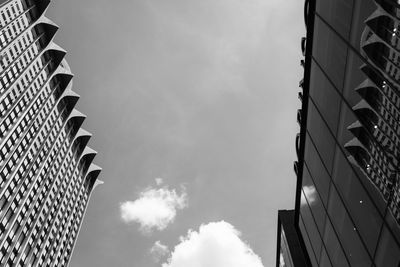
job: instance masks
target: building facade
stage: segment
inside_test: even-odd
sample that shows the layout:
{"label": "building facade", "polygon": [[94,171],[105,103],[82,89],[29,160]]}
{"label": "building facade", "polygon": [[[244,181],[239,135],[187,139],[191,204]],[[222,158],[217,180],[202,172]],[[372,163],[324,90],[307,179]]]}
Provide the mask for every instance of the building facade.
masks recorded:
{"label": "building facade", "polygon": [[303,248],[304,246],[301,242],[295,226],[295,210],[280,210],[278,213],[278,228],[277,245],[278,243],[277,252],[278,250],[276,262],[277,262],[277,267],[306,267],[310,265],[307,253]]}
{"label": "building facade", "polygon": [[81,128],[85,116],[73,108],[80,97],[72,91],[72,76],[70,68],[64,58],[66,52],[52,41],[58,27],[43,15],[51,0],[2,0],[0,4],[0,266],[67,266],[77,237],[91,192],[101,169],[92,163],[96,153],[86,145],[92,135]]}
{"label": "building facade", "polygon": [[400,266],[400,84],[400,5],[398,0],[308,0],[305,6],[305,20],[307,28],[307,37],[301,42],[305,58],[302,62],[304,69],[304,79],[300,82],[301,90],[299,96],[302,106],[298,113],[300,132],[296,139],[296,149],[299,157],[294,166],[297,177],[297,189],[294,226],[302,245],[301,249],[308,254],[311,266],[359,266],[396,267]]}

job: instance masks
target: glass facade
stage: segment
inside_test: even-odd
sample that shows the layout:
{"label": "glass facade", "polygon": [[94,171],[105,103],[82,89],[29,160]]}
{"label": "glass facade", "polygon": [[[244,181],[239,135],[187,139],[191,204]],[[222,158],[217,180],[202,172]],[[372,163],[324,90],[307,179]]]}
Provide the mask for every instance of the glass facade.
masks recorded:
{"label": "glass facade", "polygon": [[306,3],[307,40],[305,59],[305,75],[303,83],[300,138],[297,144],[299,161],[295,163],[298,179],[295,226],[303,241],[312,266],[359,266],[400,267],[400,96],[400,3],[394,0],[311,0]]}
{"label": "glass facade", "polygon": [[58,27],[43,15],[50,1],[12,0],[0,2],[0,266],[67,266],[72,252],[91,192],[101,169],[92,163],[96,152],[86,146],[91,135],[80,128],[86,116],[73,109],[79,97],[72,90],[72,75],[65,59],[65,51],[52,42]]}

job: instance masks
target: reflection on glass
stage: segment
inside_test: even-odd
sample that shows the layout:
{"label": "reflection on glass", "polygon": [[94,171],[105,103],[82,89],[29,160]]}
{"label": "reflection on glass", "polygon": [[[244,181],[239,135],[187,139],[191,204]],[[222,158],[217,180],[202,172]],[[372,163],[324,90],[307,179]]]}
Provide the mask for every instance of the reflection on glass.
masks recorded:
{"label": "reflection on glass", "polygon": [[283,228],[282,227],[281,234],[281,238],[280,257],[280,267],[294,267],[293,261],[291,256],[289,246],[287,241],[285,232]]}
{"label": "reflection on glass", "polygon": [[[365,244],[371,255],[374,253],[383,221],[383,215],[385,211],[385,206],[381,205],[379,211],[374,203],[367,194],[366,190],[362,185],[360,180],[356,176],[351,166],[346,159],[346,157],[338,146],[335,158],[335,167],[334,165],[335,172],[333,177],[336,187],[342,198],[344,204],[348,210],[348,212],[352,218]],[[373,188],[373,185],[366,179],[364,179],[365,184],[370,186],[375,192],[376,197],[380,198],[379,192]],[[332,193],[330,197],[335,196]]]}
{"label": "reflection on glass", "polygon": [[332,267],[332,263],[331,265],[330,259],[325,249],[323,249],[321,253],[320,267]]}
{"label": "reflection on glass", "polygon": [[376,266],[394,266],[396,267],[400,265],[400,249],[396,243],[393,237],[386,227],[384,227],[382,231],[381,239],[379,243],[379,246],[377,250],[375,261]]}
{"label": "reflection on glass", "polygon": [[309,110],[307,120],[307,127],[310,137],[310,141],[314,144],[315,148],[318,152],[328,172],[331,173],[333,164],[335,144],[335,140],[333,135],[330,131],[323,119],[318,110],[311,100],[309,103]]}
{"label": "reflection on glass", "polygon": [[312,206],[313,206],[313,204],[316,200],[316,190],[314,186],[304,186],[303,189],[305,195],[308,200],[309,205]]}
{"label": "reflection on glass", "polygon": [[334,1],[330,0],[320,0],[316,2],[316,10],[320,16],[321,16],[333,26],[340,34],[347,39],[350,33],[350,28],[353,9],[353,0],[338,0]]}
{"label": "reflection on glass", "polygon": [[304,223],[301,215],[299,218],[299,225],[300,231],[303,237],[304,242],[307,249],[310,260],[312,264],[312,266],[318,266],[316,258],[315,253],[311,245],[311,241],[306,230],[305,229]]}
{"label": "reflection on glass", "polygon": [[311,174],[309,172],[307,164],[304,165],[303,174],[302,189],[305,196],[305,200],[309,203],[302,203],[301,205],[308,204],[310,208],[320,233],[323,233],[326,217],[327,217],[326,210],[322,202],[318,191],[314,183],[315,178],[311,178]]}
{"label": "reflection on glass", "polygon": [[333,133],[337,132],[338,121],[340,105],[340,97],[331,83],[317,64],[313,59],[311,67],[310,94],[312,101],[321,113]]}
{"label": "reflection on glass", "polygon": [[[315,147],[313,144],[309,135],[307,135],[306,140],[306,144],[305,161],[310,174],[313,177],[316,189],[317,189],[323,202],[327,205],[329,191],[330,179],[329,175],[321,160]],[[334,146],[333,145],[333,149],[328,151],[332,153]],[[328,139],[331,140],[332,138]]]}
{"label": "reflection on glass", "polygon": [[[351,155],[347,158],[362,171],[377,189],[387,204],[391,213],[400,225],[400,188],[399,181],[400,163],[400,129],[399,125],[400,117],[400,53],[399,22],[379,9],[366,20],[360,43],[360,51],[370,64],[360,66],[361,71],[365,74],[366,78],[355,90],[363,99],[352,108],[357,117],[357,121],[348,126],[348,130],[353,134],[354,138],[345,144],[346,149]],[[389,6],[398,13],[398,8],[384,3],[383,9],[387,10]],[[381,5],[385,1],[379,1]]]}
{"label": "reflection on glass", "polygon": [[[365,249],[363,244],[358,234],[358,230],[352,221],[349,215],[344,206],[344,205],[335,188],[331,186],[330,194],[330,198],[328,208],[328,212],[330,216],[332,224],[333,225],[345,253],[346,253],[346,257],[352,266],[370,266],[371,262],[370,257]],[[327,221],[327,225],[331,223]]]}
{"label": "reflection on glass", "polygon": [[315,25],[314,34],[313,56],[321,67],[325,72],[335,86],[340,90],[342,89],[346,65],[347,56],[348,48],[346,44],[336,33],[329,29],[327,25],[318,18],[317,17]]}
{"label": "reflection on glass", "polygon": [[340,244],[335,233],[331,224],[329,221],[327,221],[324,236],[324,243],[326,244],[326,248],[333,266],[339,266],[344,267],[349,266],[348,261],[345,255],[344,254]]}
{"label": "reflection on glass", "polygon": [[398,0],[397,1],[393,0],[380,0],[382,1],[377,1],[382,8],[388,13],[398,18],[400,18],[400,14],[399,5],[400,4]]}
{"label": "reflection on glass", "polygon": [[[308,235],[308,236],[310,240],[311,246],[317,258],[319,257],[321,249],[322,241],[320,233],[315,223],[315,220],[311,212],[309,205],[305,204],[306,205],[302,204],[300,208],[300,214],[303,219],[304,224],[306,233],[303,234],[304,237],[304,234]],[[307,203],[307,201],[303,193],[301,197],[301,202],[303,203]]]}
{"label": "reflection on glass", "polygon": [[279,267],[286,267],[284,259],[282,252],[280,254],[280,260]]}

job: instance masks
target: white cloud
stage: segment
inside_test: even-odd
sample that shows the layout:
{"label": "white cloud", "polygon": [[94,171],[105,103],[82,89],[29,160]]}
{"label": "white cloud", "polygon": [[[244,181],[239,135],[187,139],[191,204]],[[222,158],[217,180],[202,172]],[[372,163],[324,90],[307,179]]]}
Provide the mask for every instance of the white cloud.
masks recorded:
{"label": "white cloud", "polygon": [[161,241],[156,241],[150,250],[150,252],[152,255],[155,262],[159,262],[161,258],[169,253],[169,247],[161,243]]}
{"label": "white cloud", "polygon": [[244,242],[240,239],[241,233],[230,224],[221,220],[220,222],[212,222],[205,225],[201,225],[198,232],[189,229],[187,237],[181,237],[181,243],[175,247],[167,263],[163,263],[162,267],[244,267],[263,267],[260,257],[253,252],[249,245]]}
{"label": "white cloud", "polygon": [[163,179],[161,178],[155,178],[156,185],[157,185],[159,186],[163,184]]}
{"label": "white cloud", "polygon": [[155,189],[150,187],[141,192],[139,198],[133,201],[126,201],[120,205],[121,217],[125,223],[131,223],[135,222],[140,224],[140,230],[144,233],[149,233],[156,229],[160,231],[165,229],[168,225],[174,221],[178,210],[187,207],[187,196],[185,188],[183,186],[181,194],[178,194],[175,189],[171,190],[166,187]]}

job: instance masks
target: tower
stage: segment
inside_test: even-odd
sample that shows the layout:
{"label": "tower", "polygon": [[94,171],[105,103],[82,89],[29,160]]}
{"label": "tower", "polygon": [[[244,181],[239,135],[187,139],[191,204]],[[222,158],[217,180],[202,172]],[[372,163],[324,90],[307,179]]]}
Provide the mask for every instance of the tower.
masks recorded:
{"label": "tower", "polygon": [[294,165],[297,178],[297,185],[294,226],[301,244],[301,249],[308,257],[310,266],[400,266],[400,185],[400,159],[399,155],[400,141],[400,55],[399,36],[400,6],[397,0],[310,0],[305,2],[305,19],[307,30],[307,36],[302,42],[305,58],[302,62],[304,69],[304,79],[300,82],[301,90],[299,94],[302,106],[298,113],[300,132],[296,139],[296,148],[298,159]]}
{"label": "tower", "polygon": [[0,266],[67,266],[69,261],[88,202],[91,193],[101,169],[91,162],[97,153],[87,146],[91,134],[80,128],[86,116],[73,108],[80,97],[72,89],[72,76],[71,71],[64,57],[66,52],[52,41],[58,27],[43,15],[49,4],[50,0],[7,0],[0,3]]}

